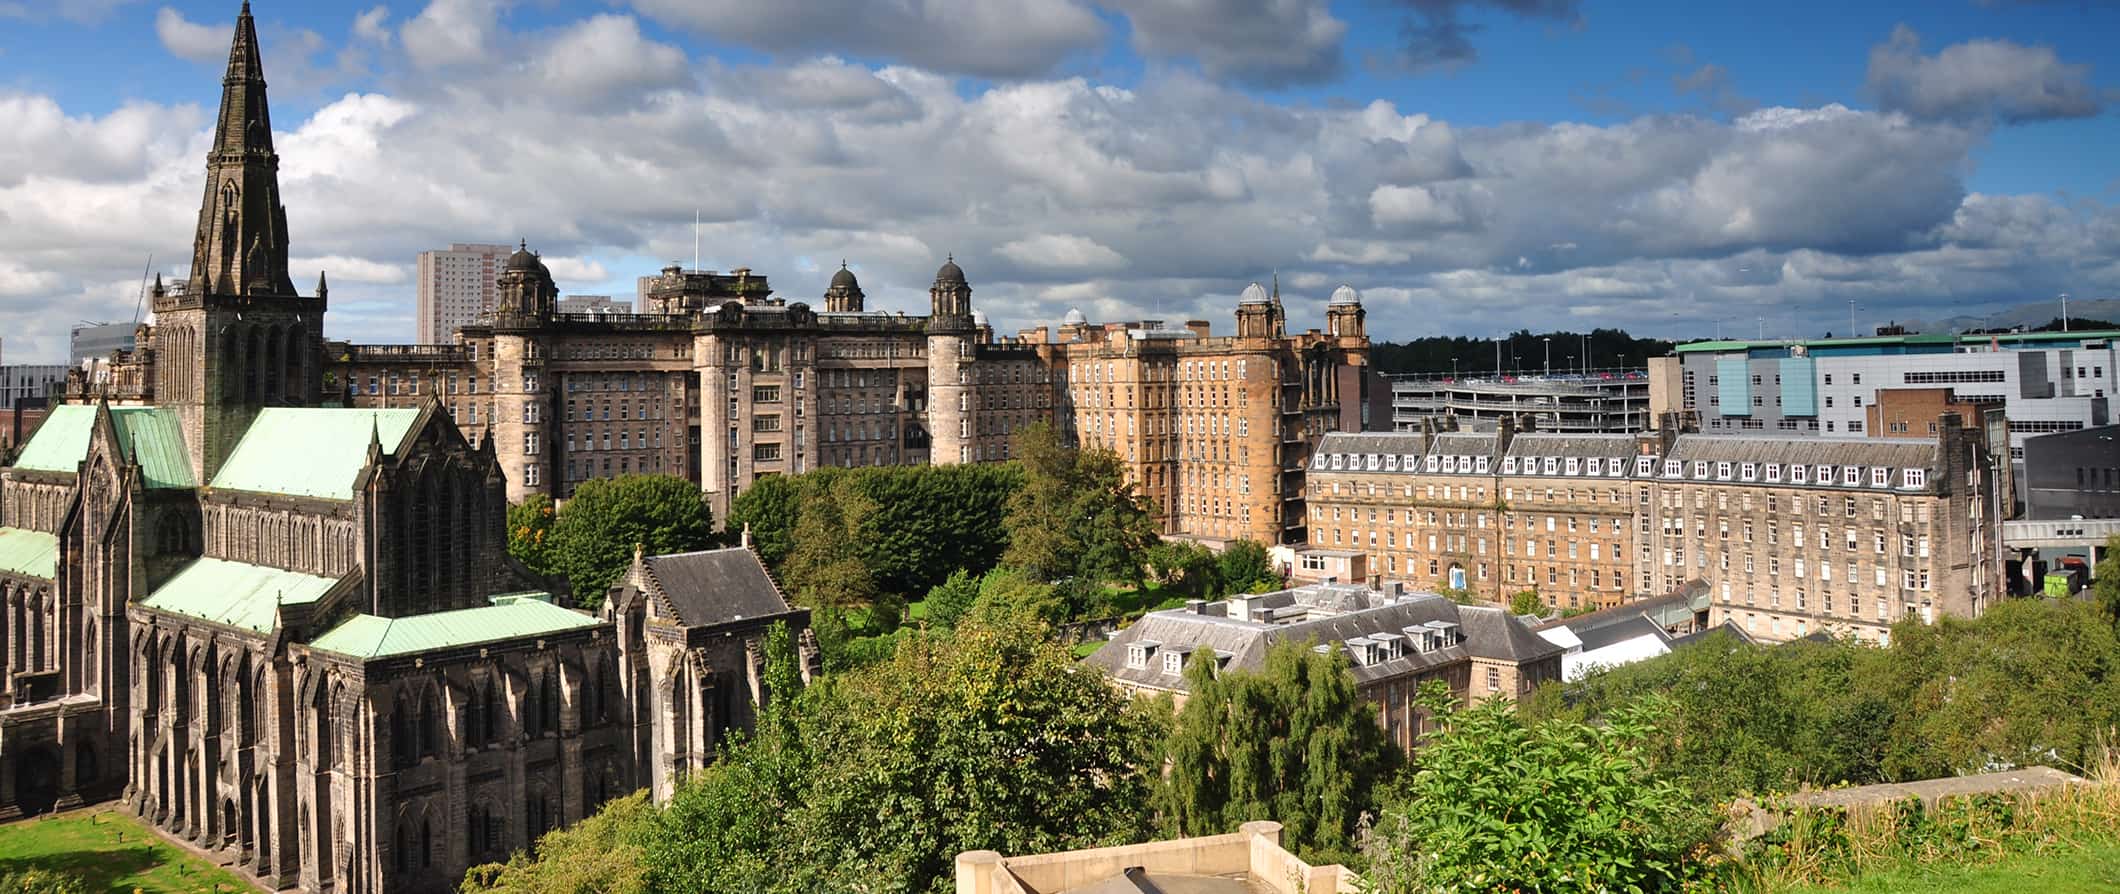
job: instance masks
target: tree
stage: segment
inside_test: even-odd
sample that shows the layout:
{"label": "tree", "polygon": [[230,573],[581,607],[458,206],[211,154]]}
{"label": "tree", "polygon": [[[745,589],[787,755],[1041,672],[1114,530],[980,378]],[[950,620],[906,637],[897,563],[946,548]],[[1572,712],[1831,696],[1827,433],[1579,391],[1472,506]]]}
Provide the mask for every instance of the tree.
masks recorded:
{"label": "tree", "polygon": [[1437,891],[1679,891],[1701,874],[1718,819],[1710,807],[1664,776],[1648,755],[1659,704],[1652,700],[1615,709],[1601,725],[1558,720],[1529,725],[1505,700],[1489,699],[1468,708],[1459,706],[1440,682],[1431,682],[1418,699],[1435,725],[1423,738],[1418,768],[1391,795],[1366,850],[1371,862],[1366,878],[1383,894]]}
{"label": "tree", "polygon": [[580,604],[592,608],[602,603],[606,590],[624,574],[637,546],[652,555],[694,551],[711,546],[714,541],[712,515],[696,486],[680,478],[662,475],[638,475],[584,481],[557,517],[548,536],[551,571],[567,577]]}
{"label": "tree", "polygon": [[557,515],[550,497],[544,494],[533,494],[522,503],[511,505],[506,513],[509,536],[507,552],[532,571],[541,574],[549,573],[550,557],[549,535]]}
{"label": "tree", "polygon": [[933,626],[943,629],[954,629],[962,618],[971,610],[980,593],[981,581],[962,568],[951,574],[949,578],[929,591],[925,601],[927,619]]}
{"label": "tree", "polygon": [[947,891],[955,854],[969,849],[1033,853],[1136,841],[1147,831],[1144,806],[1153,774],[1154,719],[1094,674],[1082,674],[1069,653],[1029,627],[990,628],[973,621],[950,637],[910,634],[884,666],[821,680],[788,704],[788,721],[762,723],[757,738],[729,747],[721,760],[683,785],[660,817],[647,854],[657,889],[709,892]]}
{"label": "tree", "polygon": [[1013,439],[1025,482],[1009,500],[1006,522],[1010,542],[1002,562],[1048,582],[1076,576],[1098,582],[1117,580],[1139,582],[1145,550],[1157,541],[1156,523],[1148,503],[1127,480],[1125,468],[1114,452],[1100,448],[1079,450],[1064,443],[1051,426],[1041,423],[1021,428]]}
{"label": "tree", "polygon": [[752,545],[763,563],[778,570],[788,554],[798,509],[809,474],[838,473],[837,468],[799,476],[770,476],[757,479],[731,501],[727,529],[731,531],[749,531]]}
{"label": "tree", "polygon": [[1313,861],[1340,859],[1352,853],[1354,830],[1362,814],[1374,807],[1374,788],[1397,764],[1402,756],[1377,725],[1375,707],[1359,694],[1344,653],[1321,654],[1298,642],[1275,645],[1260,672],[1217,673],[1215,655],[1204,648],[1193,653],[1184,672],[1189,696],[1174,720],[1165,750],[1169,768],[1159,784],[1154,802],[1167,833],[1182,835],[1219,834],[1248,820],[1271,816],[1284,824],[1284,843]]}
{"label": "tree", "polygon": [[1191,598],[1204,598],[1224,592],[1219,563],[1213,552],[1198,544],[1180,540],[1168,540],[1153,545],[1145,551],[1146,565],[1168,593]]}
{"label": "tree", "polygon": [[1514,594],[1510,603],[1510,610],[1512,614],[1521,615],[1543,615],[1547,608],[1546,604],[1540,594],[1534,589],[1527,589]]}
{"label": "tree", "polygon": [[1022,570],[1004,567],[989,571],[979,582],[979,593],[971,608],[971,617],[987,627],[1033,626],[1042,629],[1066,622],[1075,613],[1058,586],[1035,579]]}
{"label": "tree", "polygon": [[823,487],[803,499],[782,570],[783,583],[804,606],[844,608],[872,604],[878,594],[875,578],[858,550],[864,524],[877,508],[850,477],[840,476],[826,479]]}
{"label": "tree", "polygon": [[651,891],[644,842],[653,827],[654,811],[644,790],[612,801],[577,824],[546,833],[538,839],[535,859],[523,851],[516,851],[505,864],[486,864],[468,869],[460,889],[465,894],[646,894]]}
{"label": "tree", "polygon": [[1268,592],[1283,586],[1283,576],[1274,565],[1266,547],[1257,541],[1245,539],[1232,542],[1225,547],[1218,560],[1220,581],[1225,593],[1245,593]]}
{"label": "tree", "polygon": [[2105,555],[2092,570],[2095,576],[2092,587],[2093,592],[2104,611],[2116,623],[2120,623],[2120,534],[2108,538],[2105,547]]}

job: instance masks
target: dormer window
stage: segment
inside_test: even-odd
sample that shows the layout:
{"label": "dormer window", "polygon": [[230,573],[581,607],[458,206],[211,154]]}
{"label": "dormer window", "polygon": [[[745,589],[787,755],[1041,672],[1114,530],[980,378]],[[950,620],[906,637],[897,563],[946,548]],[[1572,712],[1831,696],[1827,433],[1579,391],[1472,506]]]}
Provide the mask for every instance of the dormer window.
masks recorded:
{"label": "dormer window", "polygon": [[1178,675],[1183,672],[1185,659],[1184,654],[1176,651],[1166,651],[1163,656],[1163,673],[1167,675]]}
{"label": "dormer window", "polygon": [[1756,463],[1743,463],[1740,467],[1740,480],[1749,482],[1757,480],[1757,475],[1758,467]]}
{"label": "dormer window", "polygon": [[1716,476],[1718,480],[1729,480],[1732,473],[1732,464],[1728,462],[1718,462],[1716,465]]}
{"label": "dormer window", "polygon": [[1384,465],[1386,471],[1397,471],[1399,467],[1399,455],[1384,455]]}
{"label": "dormer window", "polygon": [[1570,457],[1565,460],[1565,474],[1572,476],[1577,475],[1581,473],[1581,462],[1580,458]]}
{"label": "dormer window", "polygon": [[1819,465],[1815,467],[1814,476],[1815,483],[1821,486],[1830,486],[1834,480],[1834,467],[1827,465]]}
{"label": "dormer window", "polygon": [[1782,478],[1782,468],[1781,464],[1776,463],[1766,465],[1766,475],[1765,480],[1770,483],[1779,483]]}
{"label": "dormer window", "polygon": [[1147,669],[1150,658],[1156,651],[1160,643],[1153,641],[1144,640],[1129,644],[1127,666],[1133,669]]}
{"label": "dormer window", "polygon": [[1432,473],[1439,471],[1441,459],[1438,455],[1432,454],[1425,457],[1425,471]]}
{"label": "dormer window", "polygon": [[1476,459],[1476,472],[1482,474],[1487,473],[1490,465],[1490,459],[1486,456],[1481,456]]}
{"label": "dormer window", "polygon": [[1554,475],[1558,473],[1559,469],[1559,462],[1557,457],[1544,457],[1541,462],[1543,475]]}
{"label": "dormer window", "polygon": [[1697,480],[1702,480],[1707,478],[1709,469],[1709,464],[1705,461],[1694,461],[1692,468],[1692,477]]}
{"label": "dormer window", "polygon": [[1870,475],[1870,486],[1878,488],[1885,488],[1890,486],[1890,470],[1882,467],[1872,467]]}
{"label": "dormer window", "polygon": [[1654,472],[1656,459],[1652,456],[1643,456],[1637,458],[1635,465],[1637,475],[1643,477],[1651,476]]}
{"label": "dormer window", "polygon": [[1678,478],[1683,476],[1683,462],[1676,460],[1667,460],[1664,464],[1664,477]]}
{"label": "dormer window", "polygon": [[1842,485],[1851,487],[1860,486],[1861,482],[1861,468],[1856,466],[1844,466],[1842,472]]}
{"label": "dormer window", "polygon": [[[1808,483],[1808,476],[1809,466],[1805,465],[1795,465],[1790,467],[1790,481],[1794,484],[1803,485]],[[1770,470],[1770,479],[1772,474]]]}
{"label": "dormer window", "polygon": [[1587,474],[1594,477],[1603,475],[1603,460],[1599,458],[1592,458],[1587,461]]}
{"label": "dormer window", "polygon": [[1910,468],[1902,470],[1902,487],[1909,489],[1917,489],[1925,487],[1926,469]]}

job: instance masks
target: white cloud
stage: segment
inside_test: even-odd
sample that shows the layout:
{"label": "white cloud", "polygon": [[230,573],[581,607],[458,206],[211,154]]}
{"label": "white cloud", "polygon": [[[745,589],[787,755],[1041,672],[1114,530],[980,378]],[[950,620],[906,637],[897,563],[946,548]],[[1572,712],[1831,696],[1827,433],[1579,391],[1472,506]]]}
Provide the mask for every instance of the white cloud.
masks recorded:
{"label": "white cloud", "polygon": [[534,63],[545,92],[587,103],[607,103],[633,94],[683,86],[691,83],[685,54],[675,47],[644,38],[633,17],[606,14],[563,28]]}
{"label": "white cloud", "polygon": [[1126,258],[1111,248],[1087,237],[1061,234],[1043,234],[1011,241],[996,249],[999,255],[1032,270],[1080,274],[1111,271],[1125,266]]}
{"label": "white cloud", "polygon": [[391,42],[392,36],[388,26],[389,10],[387,6],[378,5],[359,13],[354,20],[353,33],[358,38],[380,44],[387,44]]}
{"label": "white cloud", "polygon": [[2091,82],[2091,65],[2062,62],[2052,48],[2026,46],[2006,40],[1974,40],[1948,46],[1931,57],[1920,54],[1920,36],[1906,25],[1897,26],[1887,41],[1871,49],[1866,87],[1882,108],[1906,112],[1917,117],[1962,120],[1997,119],[2010,122],[2087,117],[2100,113],[2111,96]]}
{"label": "white cloud", "polygon": [[431,0],[428,6],[401,27],[400,37],[409,57],[418,67],[430,69],[456,65],[474,65],[486,60],[489,42],[499,26],[499,0]]}
{"label": "white cloud", "polygon": [[162,7],[156,12],[155,29],[158,40],[172,55],[199,64],[225,64],[229,57],[229,41],[234,25],[204,25],[190,22],[178,11],[169,7]]}

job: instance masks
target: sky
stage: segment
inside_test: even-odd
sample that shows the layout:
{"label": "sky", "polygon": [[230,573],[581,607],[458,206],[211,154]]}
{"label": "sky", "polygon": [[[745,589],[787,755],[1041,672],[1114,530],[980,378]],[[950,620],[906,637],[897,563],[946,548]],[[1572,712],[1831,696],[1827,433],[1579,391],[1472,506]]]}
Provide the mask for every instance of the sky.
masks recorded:
{"label": "sky", "polygon": [[[259,0],[256,5],[297,284],[330,274],[329,336],[367,342],[410,341],[416,253],[458,242],[530,243],[568,292],[632,296],[634,279],[673,261],[766,274],[781,297],[815,303],[843,259],[859,276],[872,308],[923,313],[935,268],[953,254],[998,330],[1054,324],[1072,307],[1095,319],[1207,319],[1226,332],[1242,287],[1278,277],[1294,327],[1319,326],[1326,296],[1341,282],[1361,290],[1373,339],[1605,326],[1658,336],[1814,336],[1882,322],[1977,316],[2021,302],[2120,297],[2120,2],[2110,0],[1720,3],[1637,0],[446,0],[398,5]],[[134,319],[144,270],[183,276],[202,189],[205,152],[238,3],[0,0],[0,360],[63,362],[70,324]]]}

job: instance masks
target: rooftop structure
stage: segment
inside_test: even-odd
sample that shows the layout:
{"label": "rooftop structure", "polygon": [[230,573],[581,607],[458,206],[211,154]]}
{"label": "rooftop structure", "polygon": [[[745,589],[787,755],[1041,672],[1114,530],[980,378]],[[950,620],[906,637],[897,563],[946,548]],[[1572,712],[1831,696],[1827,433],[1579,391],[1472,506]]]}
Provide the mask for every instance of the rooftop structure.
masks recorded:
{"label": "rooftop structure", "polygon": [[1399,431],[1418,431],[1424,421],[1452,418],[1464,429],[1491,429],[1506,417],[1543,431],[1632,433],[1651,427],[1648,375],[1642,370],[1633,369],[1550,376],[1461,377],[1391,376],[1393,427]]}
{"label": "rooftop structure", "polygon": [[955,866],[955,894],[1345,894],[1366,889],[1357,875],[1339,865],[1310,866],[1280,846],[1281,824],[1269,821],[1246,822],[1237,833],[1039,855],[1005,856],[993,851],[971,851],[958,855]]}

